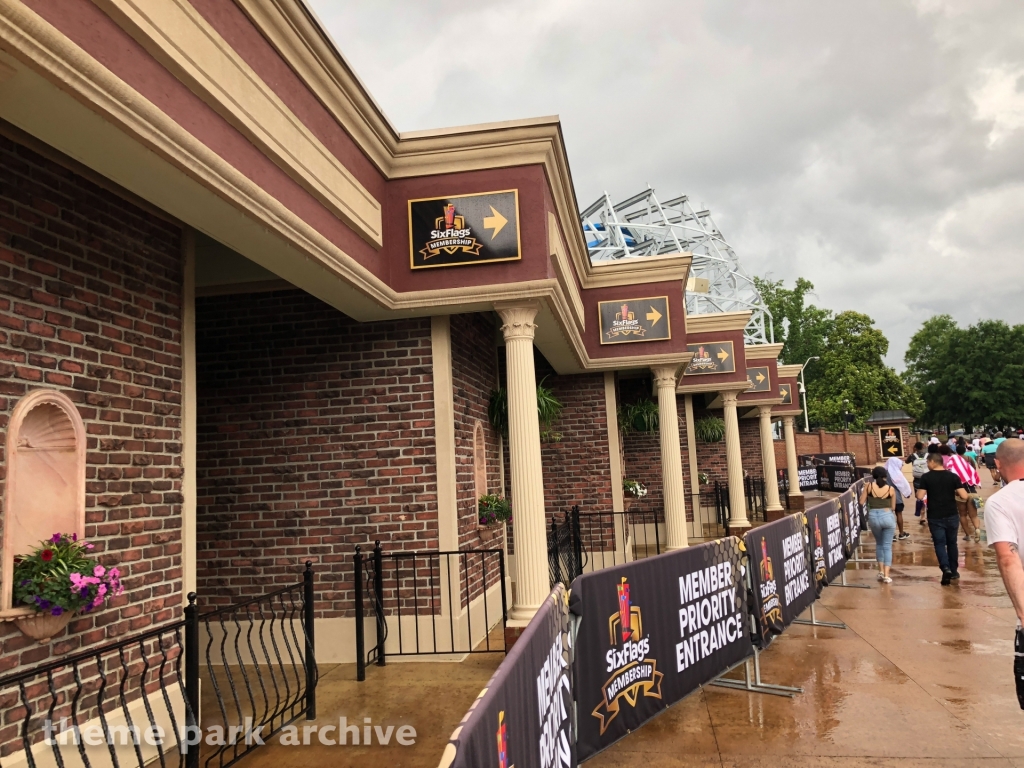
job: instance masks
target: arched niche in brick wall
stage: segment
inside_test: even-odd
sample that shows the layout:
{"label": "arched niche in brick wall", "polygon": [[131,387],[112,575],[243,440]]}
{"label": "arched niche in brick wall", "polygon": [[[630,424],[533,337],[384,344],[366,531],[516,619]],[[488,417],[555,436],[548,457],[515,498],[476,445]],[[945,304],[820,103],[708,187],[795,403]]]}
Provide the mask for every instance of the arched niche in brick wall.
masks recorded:
{"label": "arched niche in brick wall", "polygon": [[473,465],[475,494],[477,499],[487,494],[487,479],[486,446],[484,430],[482,422],[478,420],[474,424],[473,437]]}
{"label": "arched niche in brick wall", "polygon": [[42,540],[49,538],[55,533],[74,533],[84,538],[85,508],[85,428],[77,408],[67,396],[55,390],[35,390],[21,399],[15,407],[8,428],[6,442],[7,477],[3,509],[2,572],[2,598],[0,609],[6,610],[12,608],[12,577],[15,557],[30,551]]}

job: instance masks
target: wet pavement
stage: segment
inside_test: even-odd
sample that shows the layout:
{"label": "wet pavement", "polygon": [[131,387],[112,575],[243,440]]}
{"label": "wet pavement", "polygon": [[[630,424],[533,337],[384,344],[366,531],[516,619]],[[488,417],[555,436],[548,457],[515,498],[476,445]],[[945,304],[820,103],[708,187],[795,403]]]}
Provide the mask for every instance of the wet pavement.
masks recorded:
{"label": "wet pavement", "polygon": [[[1016,704],[1012,676],[1013,610],[998,575],[993,553],[983,544],[961,542],[961,583],[943,588],[926,526],[919,526],[911,513],[907,518],[911,541],[894,544],[893,584],[879,584],[871,563],[848,566],[848,582],[870,585],[870,589],[826,588],[816,606],[818,620],[846,622],[848,630],[794,625],[761,656],[764,681],[805,688],[792,699],[707,686],[585,764],[588,768],[682,766],[819,767],[898,766],[902,768],[968,766],[1024,766],[1024,714]],[[279,746],[276,740],[243,759],[243,768],[277,768],[282,765],[411,767],[436,767],[447,738],[503,657],[494,654],[474,656],[462,663],[390,663],[385,668],[369,668],[366,682],[356,683],[353,664],[324,669],[318,692],[319,725],[347,717],[347,724],[412,725],[418,734],[414,746],[324,746]],[[860,556],[873,561],[874,545],[868,533]],[[994,490],[986,479],[985,496]]]}

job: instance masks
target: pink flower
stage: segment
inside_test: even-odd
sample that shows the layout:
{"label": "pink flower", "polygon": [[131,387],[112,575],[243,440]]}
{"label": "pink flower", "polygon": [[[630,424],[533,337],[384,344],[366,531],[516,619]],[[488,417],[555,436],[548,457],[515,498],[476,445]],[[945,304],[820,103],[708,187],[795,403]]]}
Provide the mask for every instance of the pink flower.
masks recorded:
{"label": "pink flower", "polygon": [[79,588],[82,584],[83,579],[80,573],[74,572],[69,574],[69,578],[71,582],[74,587]]}
{"label": "pink flower", "polygon": [[86,542],[85,547],[87,550],[91,550],[94,549],[94,545]]}
{"label": "pink flower", "polygon": [[97,591],[97,599],[99,599],[106,595],[108,589],[106,584],[100,584]]}
{"label": "pink flower", "polygon": [[101,565],[96,565],[93,571],[93,575],[96,577],[102,577],[107,570]]}
{"label": "pink flower", "polygon": [[115,567],[110,569],[108,573],[110,578],[114,579],[118,579],[120,575],[119,569]]}

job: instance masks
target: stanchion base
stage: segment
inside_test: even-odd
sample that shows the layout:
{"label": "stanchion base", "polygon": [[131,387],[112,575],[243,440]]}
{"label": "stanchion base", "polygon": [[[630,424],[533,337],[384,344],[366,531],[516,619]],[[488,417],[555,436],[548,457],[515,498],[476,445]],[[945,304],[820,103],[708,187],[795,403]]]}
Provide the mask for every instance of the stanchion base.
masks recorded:
{"label": "stanchion base", "polygon": [[830,584],[829,586],[852,588],[872,589],[869,585],[855,584],[848,584],[846,581],[846,571],[844,570],[841,577],[841,582],[837,584]]}
{"label": "stanchion base", "polygon": [[[744,680],[738,680],[721,676],[710,682],[711,685],[749,692],[788,697],[792,698],[798,693],[803,693],[803,689],[798,687],[770,684],[762,681],[759,660],[759,651],[755,649],[753,659],[754,673],[754,679],[751,681],[749,665],[751,660],[747,659],[743,662],[744,670]],[[724,674],[732,671],[733,667]]]}
{"label": "stanchion base", "polygon": [[847,624],[840,622],[824,622],[816,620],[815,605],[812,603],[810,607],[811,618],[810,620],[798,618],[794,619],[792,623],[805,625],[843,629],[848,629]]}

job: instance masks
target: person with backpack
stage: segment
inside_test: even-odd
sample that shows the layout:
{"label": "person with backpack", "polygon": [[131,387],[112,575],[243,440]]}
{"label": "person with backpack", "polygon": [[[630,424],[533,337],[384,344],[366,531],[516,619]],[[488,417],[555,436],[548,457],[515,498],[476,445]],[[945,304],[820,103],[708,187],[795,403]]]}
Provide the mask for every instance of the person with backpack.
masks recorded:
{"label": "person with backpack", "polygon": [[913,496],[913,490],[903,474],[903,461],[898,457],[891,457],[886,464],[888,482],[895,493],[895,516],[898,528],[896,540],[903,541],[909,539],[910,535],[904,529],[903,515],[904,505],[904,498],[908,499]]}
{"label": "person with backpack", "polygon": [[868,506],[867,523],[876,541],[876,559],[879,569],[878,580],[887,583],[892,583],[890,572],[892,561],[892,544],[896,528],[896,518],[894,511],[896,492],[888,483],[888,471],[883,467],[875,467],[872,471],[872,480],[863,486],[860,496],[860,504]]}
{"label": "person with backpack", "polygon": [[[914,452],[909,455],[904,462],[912,465],[912,473],[915,491],[919,488],[918,481],[928,470],[927,463],[927,454],[925,444],[921,442],[916,442],[914,446]],[[915,516],[920,517],[920,525],[926,524],[926,505],[923,499],[915,497]]]}

